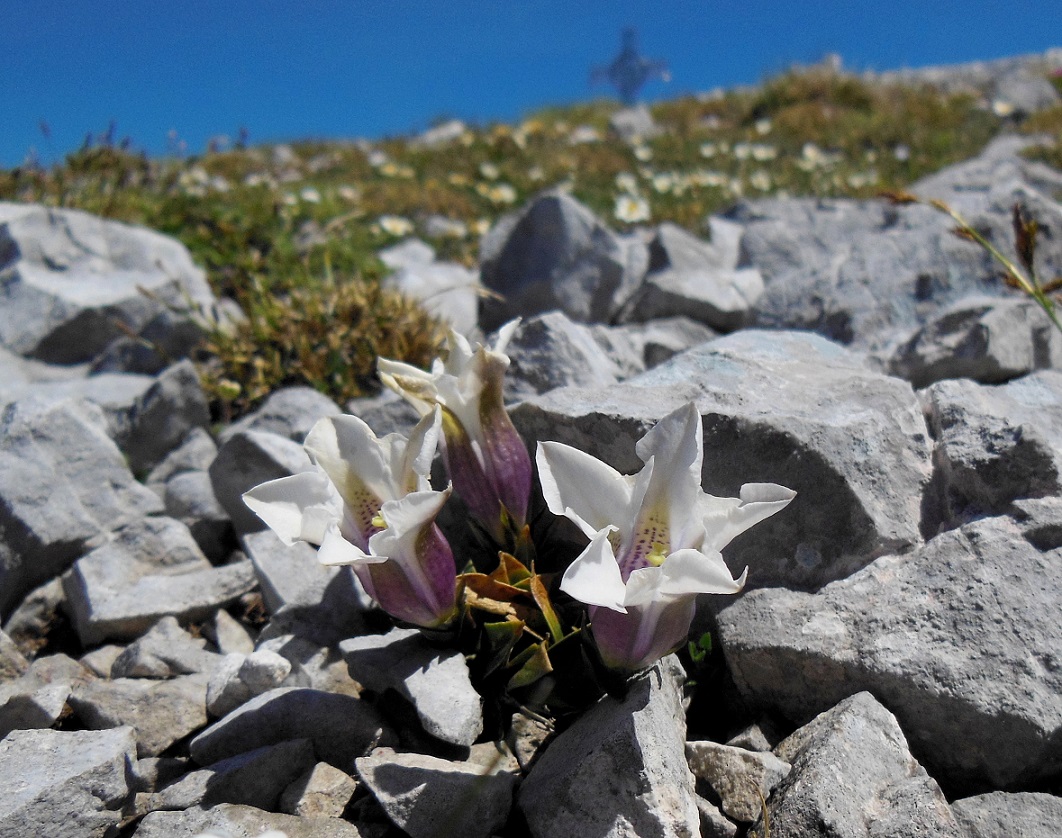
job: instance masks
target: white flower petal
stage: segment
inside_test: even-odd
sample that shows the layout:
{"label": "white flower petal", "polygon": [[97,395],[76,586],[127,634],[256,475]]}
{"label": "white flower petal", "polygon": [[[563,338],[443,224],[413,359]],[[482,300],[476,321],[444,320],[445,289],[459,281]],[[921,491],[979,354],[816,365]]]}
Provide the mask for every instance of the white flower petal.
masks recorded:
{"label": "white flower petal", "polygon": [[553,514],[566,516],[575,523],[588,538],[592,538],[602,529],[616,522],[627,508],[631,498],[631,480],[593,456],[565,444],[547,441],[539,443],[536,455],[536,461],[544,499]]}
{"label": "white flower petal", "polygon": [[394,434],[379,440],[368,425],[355,416],[344,415],[324,418],[316,423],[306,437],[304,448],[328,475],[347,504],[356,509],[366,489],[382,501],[396,495],[391,466],[391,446],[402,437]]}
{"label": "white flower petal", "polygon": [[318,552],[318,559],[320,563],[329,566],[338,566],[362,564],[373,564],[385,562],[388,557],[369,555],[343,537],[338,526],[333,526],[327,530]]}
{"label": "white flower petal", "polygon": [[243,494],[244,503],[263,520],[287,546],[299,540],[320,544],[329,525],[339,521],[342,515],[341,502],[327,476],[317,471],[305,472],[263,483]]}
{"label": "white flower petal", "polygon": [[660,567],[650,567],[635,569],[630,575],[627,581],[623,604],[627,607],[647,606],[661,599],[660,586],[664,580]]}
{"label": "white flower petal", "polygon": [[668,556],[660,569],[663,577],[659,587],[661,595],[672,597],[704,593],[723,594],[731,594],[739,592],[744,586],[747,575],[747,567],[739,579],[733,579],[731,573],[718,551],[706,554],[693,549],[682,549]]}
{"label": "white flower petal", "polygon": [[624,603],[625,587],[608,536],[614,528],[608,527],[596,534],[588,546],[565,571],[560,584],[561,590],[584,604],[602,606],[626,614]]}
{"label": "white flower petal", "polygon": [[494,345],[490,351],[499,355],[504,355],[506,349],[515,332],[521,321],[520,317],[509,321],[498,330]]}
{"label": "white flower petal", "polygon": [[392,464],[396,479],[401,475],[401,489],[405,492],[430,490],[428,477],[438,446],[441,429],[441,409],[436,405],[433,410],[424,416],[412,430],[408,441],[402,449],[401,463]]}
{"label": "white flower petal", "polygon": [[738,535],[786,507],[797,494],[793,490],[775,484],[755,483],[742,486],[739,498],[719,498],[705,494],[700,500],[699,513],[707,534],[701,549],[706,552],[719,551]]}

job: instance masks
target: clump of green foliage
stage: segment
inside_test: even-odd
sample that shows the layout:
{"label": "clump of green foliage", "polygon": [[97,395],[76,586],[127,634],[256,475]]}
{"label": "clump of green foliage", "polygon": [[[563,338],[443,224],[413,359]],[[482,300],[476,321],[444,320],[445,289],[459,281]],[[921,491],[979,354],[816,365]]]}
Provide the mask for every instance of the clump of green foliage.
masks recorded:
{"label": "clump of green foliage", "polygon": [[[621,141],[608,126],[619,105],[603,99],[539,112],[514,125],[465,126],[435,144],[415,138],[393,138],[377,142],[305,142],[284,146],[212,148],[198,156],[152,159],[106,134],[48,169],[31,164],[0,172],[0,198],[82,209],[117,220],[145,225],[180,238],[205,269],[216,293],[237,300],[249,319],[210,341],[207,380],[220,404],[233,412],[247,410],[279,384],[302,381],[340,400],[363,393],[371,380],[369,360],[377,354],[422,364],[439,334],[438,326],[414,307],[378,290],[384,272],[375,254],[413,232],[431,242],[440,258],[475,264],[481,235],[501,216],[545,188],[563,188],[620,229],[669,220],[703,236],[706,217],[746,197],[791,195],[869,197],[884,189],[900,189],[925,174],[976,154],[1003,124],[985,105],[968,96],[946,95],[932,88],[876,84],[823,67],[785,73],[756,88],[657,103],[650,108],[660,133]],[[649,218],[625,220],[617,209],[622,196],[637,198]]]}

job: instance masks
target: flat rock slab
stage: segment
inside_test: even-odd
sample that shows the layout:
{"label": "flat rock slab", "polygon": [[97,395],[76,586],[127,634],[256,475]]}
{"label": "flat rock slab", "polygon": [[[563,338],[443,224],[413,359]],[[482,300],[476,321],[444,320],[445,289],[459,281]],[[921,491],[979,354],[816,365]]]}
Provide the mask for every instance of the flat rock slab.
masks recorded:
{"label": "flat rock slab", "polygon": [[534,838],[552,838],[559,835],[592,835],[596,838],[692,838],[700,833],[693,776],[685,759],[685,726],[680,683],[685,679],[681,664],[671,655],[632,683],[626,699],[604,698],[549,744],[521,786],[517,800]]}
{"label": "flat rock slab", "polygon": [[1062,834],[1062,799],[1053,795],[1038,793],[1014,793],[996,792],[954,801],[951,808],[956,819],[966,831],[969,838],[999,838],[1003,836],[1020,836],[1024,838],[1056,838]]}
{"label": "flat rock slab", "polygon": [[517,778],[510,774],[487,774],[480,767],[419,754],[409,753],[359,758],[356,762],[357,775],[369,789],[392,821],[412,838],[447,838],[460,835],[469,838],[488,838],[502,828],[508,819]]}
{"label": "flat rock slab", "polygon": [[1062,765],[1062,624],[1062,548],[1043,553],[1023,539],[1018,525],[1007,517],[981,520],[942,534],[909,555],[882,557],[863,570],[812,595],[777,589],[754,591],[728,605],[719,613],[719,637],[739,690],[755,706],[776,710],[796,722],[804,722],[857,691],[870,690],[897,715],[916,755],[946,787],[969,790],[1011,788],[1056,774]]}
{"label": "flat rock slab", "polygon": [[394,629],[386,635],[369,635],[340,642],[340,649],[354,679],[368,689],[381,693],[392,688],[411,702],[425,731],[443,741],[458,745],[472,745],[483,730],[482,699],[472,686],[466,661],[460,652],[440,650],[429,645],[416,629]]}
{"label": "flat rock slab", "polygon": [[312,739],[317,758],[352,773],[354,759],[367,754],[379,745],[396,744],[394,734],[373,707],[355,697],[302,688],[278,688],[252,699],[195,737],[190,744],[191,757],[201,765],[207,765],[252,749],[292,739]]}
{"label": "flat rock slab", "polygon": [[250,806],[231,804],[220,804],[207,809],[196,808],[180,811],[151,813],[142,820],[136,831],[137,838],[196,838],[205,834],[224,836],[228,838],[257,838],[267,832],[283,833],[287,838],[363,838],[363,833],[353,824],[339,819],[326,817],[300,817],[264,811]]}
{"label": "flat rock slab", "polygon": [[10,405],[0,416],[0,530],[5,534],[0,546],[0,615],[7,616],[24,595],[64,570],[86,551],[103,542],[107,533],[143,516],[162,511],[162,500],[135,480],[118,448],[108,436],[106,419],[98,406],[80,400],[47,404],[30,401]]}
{"label": "flat rock slab", "polygon": [[[769,800],[770,834],[774,838],[805,838],[810,835],[828,835],[835,838],[867,838],[880,835],[897,838],[964,838],[940,789],[910,753],[897,720],[868,693],[858,693],[812,721],[779,745],[777,754],[792,764],[792,769]],[[761,821],[749,834],[758,838],[768,835]]]}
{"label": "flat rock slab", "polygon": [[0,777],[4,778],[5,793],[0,796],[0,835],[4,838],[23,838],[27,836],[47,836],[51,838],[101,838],[116,827],[120,819],[120,810],[130,794],[128,779],[136,759],[133,730],[125,727],[104,731],[84,731],[62,732],[49,730],[15,731],[0,741]]}
{"label": "flat rock slab", "polygon": [[797,497],[785,511],[738,537],[727,549],[726,558],[736,573],[749,566],[749,586],[781,585],[810,590],[849,574],[881,554],[920,543],[921,495],[931,475],[929,436],[917,397],[908,383],[867,370],[861,356],[808,333],[747,330],[698,346],[637,377],[609,388],[563,388],[525,402],[512,411],[513,421],[526,441],[555,440],[582,449],[627,474],[641,468],[634,443],[664,416],[687,403],[694,403],[702,417],[704,433],[703,489],[713,495],[736,497],[743,483],[772,482],[797,490]]}
{"label": "flat rock slab", "polygon": [[242,804],[271,811],[276,809],[280,796],[288,786],[314,765],[312,744],[307,740],[291,740],[251,751],[219,762],[198,771],[193,771],[154,793],[137,795],[136,812],[143,815],[150,811],[188,809],[197,806],[209,807],[222,803]]}
{"label": "flat rock slab", "polygon": [[144,633],[161,618],[171,615],[186,621],[206,618],[217,609],[251,590],[256,584],[253,566],[246,560],[215,568],[205,558],[186,525],[169,517],[142,520],[120,531],[113,540],[79,559],[62,580],[68,607],[82,644],[91,645],[109,639],[133,639]]}
{"label": "flat rock slab", "polygon": [[207,674],[201,673],[160,681],[141,679],[96,680],[76,687],[68,701],[80,723],[92,729],[106,729],[127,725],[135,729],[138,756],[144,757],[155,756],[207,724],[206,703]]}

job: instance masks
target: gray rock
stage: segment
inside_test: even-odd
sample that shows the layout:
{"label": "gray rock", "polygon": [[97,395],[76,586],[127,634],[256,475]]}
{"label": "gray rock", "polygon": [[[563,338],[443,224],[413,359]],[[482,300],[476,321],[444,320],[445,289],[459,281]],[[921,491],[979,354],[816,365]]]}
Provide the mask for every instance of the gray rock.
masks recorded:
{"label": "gray rock", "polygon": [[310,470],[312,466],[302,446],[285,437],[269,432],[249,430],[235,433],[223,443],[209,470],[216,498],[231,518],[237,533],[253,532],[264,529],[266,525],[242,502],[243,493],[266,481]]}
{"label": "gray rock", "polygon": [[0,615],[7,616],[23,596],[45,581],[59,574],[90,548],[103,542],[108,532],[142,516],[161,511],[161,500],[134,480],[121,453],[107,435],[101,409],[85,402],[64,402],[48,405],[20,402],[7,408],[0,416],[0,530],[5,534],[0,544]]}
{"label": "gray rock", "polygon": [[27,671],[29,663],[13,641],[4,631],[0,630],[0,683],[17,677]]}
{"label": "gray rock", "polygon": [[241,431],[258,431],[276,434],[301,445],[310,429],[322,418],[341,414],[342,410],[327,396],[308,386],[289,386],[277,390],[269,395],[259,408],[231,425],[220,434],[220,441],[222,446]]}
{"label": "gray rock", "polygon": [[503,296],[504,302],[485,299],[482,310],[484,328],[493,329],[515,316],[527,316],[558,309],[578,322],[609,322],[642,278],[633,268],[631,248],[635,244],[623,241],[573,198],[562,192],[547,192],[534,199],[518,212],[502,218],[483,240],[480,257],[482,283]]}
{"label": "gray rock", "polygon": [[355,778],[324,762],[319,762],[290,784],[281,796],[278,806],[281,812],[302,817],[340,817],[359,786]]}
{"label": "gray rock", "polygon": [[254,697],[281,686],[292,670],[292,663],[274,651],[263,649],[244,655],[236,653],[226,656],[211,674],[207,692],[207,710],[213,717],[222,717]]}
{"label": "gray rock", "polygon": [[1019,525],[1023,537],[1039,550],[1045,552],[1062,546],[1062,497],[1051,497],[1034,499],[1018,499],[1013,502],[1010,513]]}
{"label": "gray rock", "polygon": [[117,436],[118,444],[126,455],[131,469],[138,474],[146,474],[182,443],[185,437],[195,428],[204,428],[210,420],[207,399],[194,366],[190,361],[185,360],[165,370],[145,393],[135,401],[120,427]]}
{"label": "gray rock", "polygon": [[756,302],[764,289],[763,277],[753,268],[735,269],[731,263],[734,254],[721,241],[719,248],[699,240],[677,225],[661,224],[649,246],[649,261],[648,272],[641,286],[624,307],[619,319],[628,322],[643,322],[670,316],[687,316],[714,329],[731,331],[748,323]]}
{"label": "gray rock", "polygon": [[[811,329],[840,342],[887,353],[901,334],[908,334],[957,300],[975,294],[1002,296],[1011,293],[998,278],[998,265],[977,246],[951,235],[952,220],[924,206],[892,207],[884,203],[806,198],[757,200],[741,204],[729,217],[745,225],[742,263],[760,269],[767,286],[757,305],[757,324],[771,327]],[[1029,140],[1004,138],[990,145],[979,158],[954,166],[911,186],[918,195],[948,201],[997,245],[1008,249],[1012,239],[1011,208],[1017,200],[1027,204],[1041,223],[1055,228],[1062,220],[1062,210],[1050,197],[1058,187],[1059,175],[1046,173],[1044,166],[1020,159],[1018,152]],[[1045,277],[1062,273],[1062,240],[1043,240],[1039,253]]]}
{"label": "gray rock", "polygon": [[620,370],[620,379],[629,378],[661,364],[681,352],[704,343],[718,336],[717,332],[704,325],[686,317],[660,318],[646,323],[630,323],[613,326],[595,325],[591,327],[594,338],[606,351]]}
{"label": "gray rock", "polygon": [[189,303],[208,314],[215,302],[202,270],[194,265],[186,248],[175,240],[151,231],[95,217],[81,211],[4,203],[0,205],[0,268],[3,272],[3,303],[0,319],[0,343],[19,353],[53,363],[68,364],[89,361],[115,340],[129,333],[140,334],[167,306],[183,310]]}
{"label": "gray rock", "polygon": [[4,838],[23,838],[27,836],[47,836],[51,838],[99,838],[116,830],[120,817],[120,811],[130,794],[127,778],[136,759],[133,733],[128,727],[113,730],[60,732],[48,730],[15,731],[0,741],[0,775],[5,778],[5,792],[0,798],[0,835]]}
{"label": "gray rock", "polygon": [[692,401],[704,419],[704,490],[717,496],[736,497],[742,483],[772,482],[797,490],[796,498],[787,510],[738,537],[727,549],[727,558],[736,573],[749,566],[749,586],[781,584],[810,590],[849,573],[883,553],[920,544],[921,494],[930,477],[929,438],[917,397],[906,382],[869,371],[857,355],[811,334],[746,330],[697,347],[644,374],[606,389],[564,388],[527,401],[512,411],[513,422],[528,443],[550,439],[576,446],[628,474],[641,468],[634,443],[666,414]]}
{"label": "gray rock", "polygon": [[254,650],[254,642],[244,626],[224,610],[218,610],[205,622],[202,628],[202,633],[217,649],[223,655],[234,653],[248,654]]}
{"label": "gray rock", "polygon": [[420,302],[426,312],[446,322],[457,332],[467,334],[477,327],[481,290],[477,273],[457,263],[441,262],[432,262],[426,264],[414,263],[401,266],[384,280],[384,287],[390,288],[405,296]]}
{"label": "gray rock", "polygon": [[700,838],[736,838],[738,826],[724,815],[718,807],[698,795],[696,802],[700,819]]}
{"label": "gray rock", "polygon": [[504,827],[510,813],[516,777],[505,774],[486,774],[479,767],[415,753],[363,757],[356,760],[357,776],[369,789],[392,821],[411,838],[445,838],[456,835],[472,838],[488,838]]}
{"label": "gray rock", "polygon": [[316,548],[305,542],[297,542],[290,546],[285,544],[269,529],[247,534],[240,539],[243,549],[253,564],[260,585],[265,606],[269,613],[275,613],[286,606],[312,606],[320,601],[324,590],[339,572],[338,568],[326,567],[318,561]]}
{"label": "gray rock", "polygon": [[1053,795],[1038,793],[1014,793],[996,792],[954,801],[950,806],[957,821],[966,831],[966,838],[999,838],[1010,835],[1026,838],[1054,838],[1062,833],[1062,799]]}
{"label": "gray rock", "polygon": [[204,769],[190,772],[174,782],[153,793],[136,795],[136,814],[162,810],[181,810],[199,806],[207,808],[223,803],[247,805],[274,812],[284,790],[298,777],[313,766],[313,748],[309,740],[299,739],[261,748],[223,760]]}
{"label": "gray rock", "polygon": [[916,754],[945,786],[972,790],[1015,787],[1055,773],[1062,764],[1062,667],[1058,666],[1062,635],[1056,616],[1062,606],[1062,549],[1042,553],[1022,538],[1018,526],[1008,518],[983,519],[940,535],[909,555],[882,557],[859,572],[812,595],[777,589],[754,591],[727,605],[718,615],[718,634],[738,690],[755,707],[774,709],[795,722],[804,722],[860,689],[872,692],[898,716]]}
{"label": "gray rock", "polygon": [[546,392],[561,386],[575,386],[596,387],[616,383],[622,376],[620,369],[595,338],[590,326],[572,321],[559,310],[522,320],[510,342],[506,354],[510,357],[511,363],[505,379],[506,401],[511,402]]}
{"label": "gray rock", "polygon": [[173,476],[164,486],[163,496],[166,514],[184,523],[206,556],[213,561],[221,563],[230,555],[236,544],[236,539],[230,516],[222,507],[215,496],[212,482],[208,471],[185,471]]}
{"label": "gray rock", "polygon": [[116,644],[106,644],[90,651],[81,656],[78,661],[99,677],[109,678],[115,661],[127,648]]}
{"label": "gray rock", "polygon": [[252,699],[195,737],[190,744],[191,757],[202,766],[263,746],[292,739],[305,738],[313,740],[316,756],[342,770],[352,771],[354,758],[367,754],[380,744],[394,744],[394,734],[370,705],[350,696],[333,694],[311,689],[278,688]]}
{"label": "gray rock", "polygon": [[151,387],[155,380],[152,376],[140,375],[104,373],[87,376],[79,375],[72,371],[65,378],[34,382],[8,381],[0,384],[0,409],[16,402],[34,401],[39,409],[46,405],[53,405],[71,400],[83,400],[99,406],[106,421],[106,432],[113,440],[118,440],[126,425],[129,413],[133,406]]}
{"label": "gray rock", "polygon": [[180,626],[176,618],[169,616],[161,619],[143,636],[132,643],[115,659],[110,672],[111,678],[168,678],[178,675],[209,671],[219,663],[219,656],[205,650],[206,641],[201,638],[194,638]]}
{"label": "gray rock", "polygon": [[156,756],[178,741],[206,725],[207,718],[205,706],[207,674],[199,673],[166,680],[131,679],[95,680],[76,686],[68,701],[76,717],[86,727],[97,730],[127,725],[135,729],[138,756]]}
{"label": "gray rock", "polygon": [[974,297],[962,300],[930,321],[897,349],[889,361],[889,372],[909,380],[917,389],[947,378],[969,378],[984,383],[1003,382],[1038,369],[1062,367],[1062,336],[1039,307],[1028,299],[998,299]]}
{"label": "gray rock", "polygon": [[627,697],[622,700],[606,697],[580,717],[546,747],[520,788],[518,803],[535,838],[558,835],[633,836],[699,836],[699,820],[694,791],[694,780],[684,757],[685,736],[681,689],[684,673],[676,658],[669,656],[631,684]]}
{"label": "gray rock", "polygon": [[251,590],[255,584],[253,568],[247,560],[215,568],[206,560],[186,527],[173,519],[153,518],[140,521],[119,531],[111,542],[96,549],[78,561],[63,578],[68,610],[83,645],[89,645],[109,639],[134,639],[163,617],[174,616],[187,622],[204,619],[217,609]]}
{"label": "gray rock", "polygon": [[482,699],[471,684],[468,667],[463,655],[457,651],[442,651],[426,642],[417,629],[395,629],[384,635],[369,635],[340,642],[340,650],[354,679],[367,689],[380,693],[393,689],[411,702],[425,731],[437,738],[456,745],[470,746],[483,730]]}
{"label": "gray rock", "polygon": [[62,654],[35,659],[19,677],[0,683],[0,738],[14,730],[51,728],[62,715],[71,692],[77,686],[92,680],[92,673],[80,663]]}
{"label": "gray rock", "polygon": [[[145,482],[149,487],[162,486],[171,478],[180,473],[191,471],[206,471],[217,455],[218,448],[209,433],[204,428],[196,427],[189,431],[178,447],[169,453],[145,478]],[[155,490],[161,495],[165,490],[160,488]]]}
{"label": "gray rock", "polygon": [[386,389],[378,394],[350,400],[347,404],[347,412],[360,418],[380,437],[393,432],[398,432],[407,436],[420,418],[415,408],[395,392]]}
{"label": "gray rock", "polygon": [[611,115],[609,119],[610,128],[623,142],[630,143],[651,139],[659,135],[662,131],[661,127],[657,124],[646,106],[643,104],[632,107],[622,108]]}
{"label": "gray rock", "polygon": [[28,594],[11,614],[4,625],[4,629],[19,648],[31,652],[43,646],[47,641],[48,635],[57,620],[62,620],[60,610],[64,600],[64,596],[61,579],[53,578]]}
{"label": "gray rock", "polygon": [[[868,693],[858,693],[801,728],[778,747],[777,753],[792,764],[792,770],[768,802],[770,833],[775,838],[804,838],[809,835],[830,835],[839,838],[867,838],[879,835],[894,838],[927,838],[931,836],[963,837],[939,787],[912,756],[897,720]],[[766,835],[762,821],[749,834],[761,838]]]}
{"label": "gray rock", "polygon": [[772,751],[780,739],[774,725],[765,720],[750,725],[728,740],[725,744],[750,751],[761,752]]}
{"label": "gray rock", "polygon": [[360,696],[361,686],[351,678],[346,663],[333,645],[325,646],[301,636],[280,634],[276,636],[259,638],[258,651],[272,651],[282,656],[291,663],[292,673],[286,685],[309,686],[317,690],[356,697]]}
{"label": "gray rock", "polygon": [[1002,385],[984,387],[966,379],[941,381],[922,392],[929,427],[937,441],[935,456],[944,525],[986,514],[997,514],[1006,510],[1014,499],[1062,495],[1062,372],[1041,371]]}
{"label": "gray rock", "polygon": [[771,792],[790,771],[790,765],[772,754],[750,751],[709,741],[691,741],[686,743],[686,756],[693,774],[708,783],[721,801],[721,810],[736,821],[750,823],[760,817],[762,801],[770,796]]}
{"label": "gray rock", "polygon": [[234,838],[256,838],[266,832],[276,831],[290,838],[363,838],[363,833],[353,824],[334,818],[303,818],[264,811],[255,807],[233,804],[220,804],[207,809],[195,808],[182,811],[149,813],[141,822],[136,833],[137,838],[196,838],[205,834],[230,836]]}
{"label": "gray rock", "polygon": [[242,543],[254,566],[266,608],[273,618],[261,634],[263,639],[294,633],[323,645],[331,645],[349,636],[363,633],[365,629],[364,614],[373,603],[349,568],[326,567],[317,560],[317,549],[301,541],[291,546],[284,545],[270,529],[244,535]]}

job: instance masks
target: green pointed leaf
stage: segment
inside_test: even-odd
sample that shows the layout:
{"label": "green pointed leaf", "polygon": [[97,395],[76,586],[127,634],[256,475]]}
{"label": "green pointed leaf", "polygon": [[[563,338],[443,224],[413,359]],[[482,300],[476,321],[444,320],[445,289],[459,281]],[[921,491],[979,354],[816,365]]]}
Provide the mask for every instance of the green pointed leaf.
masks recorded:
{"label": "green pointed leaf", "polygon": [[559,643],[564,636],[562,626],[550,600],[547,588],[542,581],[542,577],[536,574],[530,578],[530,591],[544,618],[549,628],[553,643]]}
{"label": "green pointed leaf", "polygon": [[512,676],[507,685],[508,690],[518,689],[529,685],[549,674],[553,671],[545,641],[531,646],[531,653],[518,671]]}

